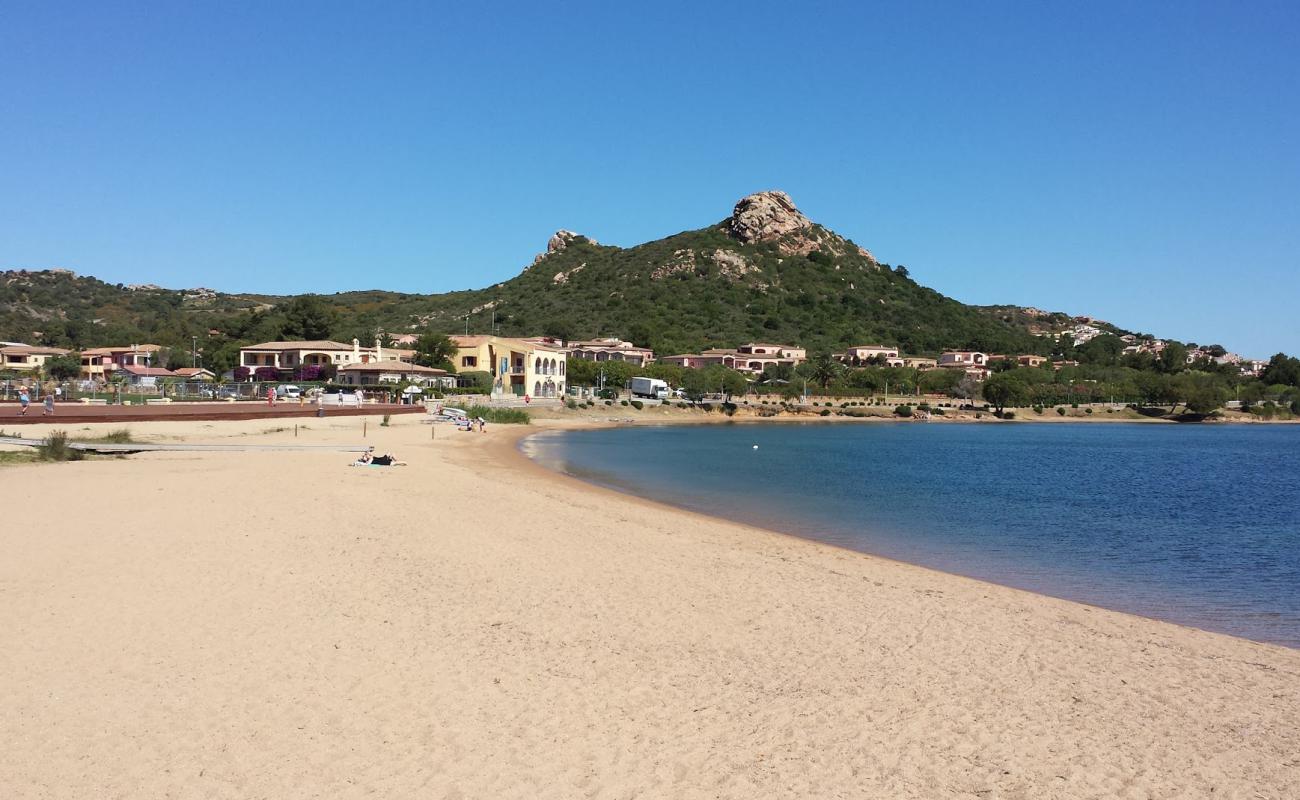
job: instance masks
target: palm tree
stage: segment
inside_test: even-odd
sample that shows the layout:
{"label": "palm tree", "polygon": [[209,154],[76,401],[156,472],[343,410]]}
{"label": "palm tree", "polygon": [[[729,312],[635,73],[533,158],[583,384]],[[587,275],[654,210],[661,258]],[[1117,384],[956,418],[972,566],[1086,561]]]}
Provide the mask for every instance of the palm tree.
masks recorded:
{"label": "palm tree", "polygon": [[806,369],[808,377],[819,384],[823,389],[827,388],[832,381],[839,377],[841,370],[841,365],[828,354],[823,353],[814,356],[808,360]]}

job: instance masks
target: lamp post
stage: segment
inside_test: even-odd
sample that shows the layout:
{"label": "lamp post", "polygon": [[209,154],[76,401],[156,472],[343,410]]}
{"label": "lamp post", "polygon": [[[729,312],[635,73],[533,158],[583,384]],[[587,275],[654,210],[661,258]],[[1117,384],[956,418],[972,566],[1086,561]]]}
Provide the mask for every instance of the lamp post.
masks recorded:
{"label": "lamp post", "polygon": [[192,336],[192,368],[197,367],[197,336]]}

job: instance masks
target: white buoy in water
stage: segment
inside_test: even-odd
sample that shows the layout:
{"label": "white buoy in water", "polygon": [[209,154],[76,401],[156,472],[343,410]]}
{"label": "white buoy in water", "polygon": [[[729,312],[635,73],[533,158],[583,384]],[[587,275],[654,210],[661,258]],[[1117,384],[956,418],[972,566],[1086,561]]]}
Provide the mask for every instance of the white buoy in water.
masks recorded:
{"label": "white buoy in water", "polygon": [[752,449],[757,450],[759,449],[759,446],[756,444],[755,443],[752,447]]}

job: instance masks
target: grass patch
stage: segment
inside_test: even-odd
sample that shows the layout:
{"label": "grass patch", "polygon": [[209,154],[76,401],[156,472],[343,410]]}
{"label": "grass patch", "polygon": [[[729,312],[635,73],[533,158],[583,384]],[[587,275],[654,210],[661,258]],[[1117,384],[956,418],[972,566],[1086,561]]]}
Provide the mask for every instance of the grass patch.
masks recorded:
{"label": "grass patch", "polygon": [[60,462],[65,461],[78,461],[84,459],[84,453],[69,446],[69,439],[66,431],[56,430],[50,433],[43,443],[36,448],[39,460]]}
{"label": "grass patch", "polygon": [[527,425],[531,423],[531,418],[525,410],[516,408],[497,408],[478,405],[473,405],[464,409],[470,419],[481,417],[489,423],[504,424],[520,424]]}
{"label": "grass patch", "polygon": [[98,437],[78,437],[75,441],[97,444],[134,444],[141,443],[133,438],[129,429],[122,428],[110,431],[103,435]]}
{"label": "grass patch", "polygon": [[33,451],[28,450],[24,451],[0,451],[0,467],[4,466],[35,463],[38,459],[38,454]]}

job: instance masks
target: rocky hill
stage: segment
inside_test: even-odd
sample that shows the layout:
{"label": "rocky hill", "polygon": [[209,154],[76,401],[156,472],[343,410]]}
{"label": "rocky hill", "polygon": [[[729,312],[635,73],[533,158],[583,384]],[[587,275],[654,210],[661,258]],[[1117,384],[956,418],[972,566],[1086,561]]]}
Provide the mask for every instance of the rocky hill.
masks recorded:
{"label": "rocky hill", "polygon": [[[965,305],[913,281],[904,270],[880,263],[868,250],[807,218],[784,192],[768,191],[742,197],[728,217],[712,225],[628,248],[609,246],[572,231],[558,230],[543,252],[514,278],[484,289],[433,295],[404,294],[375,290],[321,296],[312,304],[326,308],[320,317],[332,339],[371,338],[378,328],[393,334],[429,328],[450,332],[469,330],[514,335],[544,333],[574,338],[621,335],[667,353],[760,340],[801,343],[814,350],[871,342],[896,343],[915,354],[962,346],[990,351],[1034,351],[1044,346],[1023,315]],[[288,310],[297,298],[222,293],[208,289],[177,290],[108,284],[62,270],[0,272],[0,338],[80,347],[145,340],[188,348],[193,336],[208,352],[249,340],[274,338],[294,333]]]}

